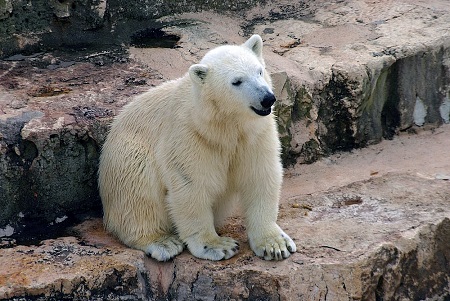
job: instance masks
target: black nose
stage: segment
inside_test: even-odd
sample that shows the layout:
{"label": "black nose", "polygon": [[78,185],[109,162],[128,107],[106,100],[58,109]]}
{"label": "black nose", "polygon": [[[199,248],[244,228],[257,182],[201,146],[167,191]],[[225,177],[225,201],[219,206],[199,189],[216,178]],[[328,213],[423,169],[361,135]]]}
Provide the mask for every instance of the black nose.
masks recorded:
{"label": "black nose", "polygon": [[275,102],[276,100],[275,96],[271,93],[267,93],[264,97],[262,101],[261,102],[261,106],[266,109],[271,107]]}

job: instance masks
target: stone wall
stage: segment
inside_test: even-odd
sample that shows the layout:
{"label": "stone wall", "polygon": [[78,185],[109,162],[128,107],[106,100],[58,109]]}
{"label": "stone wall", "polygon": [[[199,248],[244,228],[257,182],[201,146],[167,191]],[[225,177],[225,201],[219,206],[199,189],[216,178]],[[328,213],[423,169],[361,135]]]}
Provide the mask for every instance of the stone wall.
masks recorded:
{"label": "stone wall", "polygon": [[[279,118],[284,164],[288,166],[297,162],[309,163],[337,151],[347,151],[377,143],[384,139],[391,139],[402,131],[415,132],[419,127],[432,128],[449,122],[450,102],[450,39],[446,38],[435,45],[431,45],[424,49],[419,48],[414,52],[401,52],[381,58],[369,67],[365,64],[351,66],[338,64],[331,66],[327,82],[323,86],[310,89],[305,85],[293,83],[294,78],[289,79],[285,73],[275,74],[275,83],[280,86],[279,99],[283,100],[278,103],[277,112]],[[296,124],[308,127],[310,133],[307,138],[297,134],[301,131]]]}

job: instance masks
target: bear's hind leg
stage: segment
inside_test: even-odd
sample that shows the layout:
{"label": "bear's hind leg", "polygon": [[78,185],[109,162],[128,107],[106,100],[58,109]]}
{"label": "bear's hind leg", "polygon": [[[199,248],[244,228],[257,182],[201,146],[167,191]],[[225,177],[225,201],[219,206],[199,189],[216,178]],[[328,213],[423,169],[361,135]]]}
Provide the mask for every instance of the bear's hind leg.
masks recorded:
{"label": "bear's hind leg", "polygon": [[151,257],[159,261],[167,261],[179,254],[184,250],[185,245],[175,232],[169,228],[163,229],[157,229],[150,227],[143,227],[135,229],[129,229],[125,232],[123,227],[120,231],[114,231],[109,227],[110,232],[114,233],[118,238],[128,246],[135,249],[141,250]]}
{"label": "bear's hind leg", "polygon": [[171,211],[171,215],[177,229],[180,239],[186,243],[187,247],[192,254],[199,258],[213,260],[220,260],[232,258],[238,252],[239,248],[238,242],[231,238],[219,236],[215,230],[213,209],[208,204],[211,198],[204,188],[190,187],[190,189],[184,189],[175,190],[168,195],[168,201]]}
{"label": "bear's hind leg", "polygon": [[174,226],[168,215],[163,201],[151,202],[150,198],[146,200],[141,200],[141,203],[146,205],[147,210],[142,210],[135,206],[133,217],[134,215],[133,224],[138,226],[133,229],[128,229],[128,235],[122,235],[122,237],[130,238],[128,245],[140,250],[143,250],[146,254],[159,261],[167,261],[174,257],[183,251],[184,247],[184,244],[175,232]]}
{"label": "bear's hind leg", "polygon": [[109,202],[104,202],[104,221],[107,229],[114,234],[124,243],[130,247],[144,251],[146,254],[159,261],[165,261],[169,260],[183,251],[184,245],[175,232],[174,226],[168,214],[164,200],[166,192],[164,188],[158,181],[150,177],[148,177],[141,181],[135,181],[134,185],[123,185],[121,189],[116,192],[117,197],[113,198],[106,193],[103,194],[103,201],[109,200]]}

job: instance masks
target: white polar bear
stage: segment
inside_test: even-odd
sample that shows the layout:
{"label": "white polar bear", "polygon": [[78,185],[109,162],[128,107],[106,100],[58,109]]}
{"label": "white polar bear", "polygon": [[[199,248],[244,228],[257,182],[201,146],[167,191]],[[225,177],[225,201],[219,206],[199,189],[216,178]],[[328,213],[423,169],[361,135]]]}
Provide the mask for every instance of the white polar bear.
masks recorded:
{"label": "white polar bear", "polygon": [[99,188],[104,210],[104,220],[106,228],[129,246],[143,251],[159,261],[166,261],[183,251],[184,243],[193,255],[200,258],[214,260],[228,259],[237,253],[240,245],[232,238],[218,236],[214,227],[229,213],[235,200],[240,204],[245,217],[250,246],[256,255],[268,260],[281,260],[297,250],[295,243],[277,224],[278,202],[282,178],[282,168],[279,155],[280,148],[275,119],[270,110],[275,100],[262,55],[262,39],[255,34],[241,46],[221,46],[208,52],[199,64],[192,65],[185,76],[152,89],[137,98],[125,107],[113,122],[101,155],[99,171]]}

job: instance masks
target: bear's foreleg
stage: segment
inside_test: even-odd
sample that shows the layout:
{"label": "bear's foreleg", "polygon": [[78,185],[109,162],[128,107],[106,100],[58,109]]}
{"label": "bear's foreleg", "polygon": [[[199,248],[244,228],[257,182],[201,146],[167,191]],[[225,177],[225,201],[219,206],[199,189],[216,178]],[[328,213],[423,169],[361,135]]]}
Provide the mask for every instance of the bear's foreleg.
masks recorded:
{"label": "bear's foreleg", "polygon": [[289,257],[291,253],[296,252],[296,246],[294,242],[276,223],[277,209],[277,202],[272,199],[268,193],[265,194],[260,191],[251,191],[247,188],[247,192],[243,192],[243,200],[245,211],[247,229],[250,246],[257,256],[264,258],[266,260],[281,260]]}
{"label": "bear's foreleg", "polygon": [[243,161],[247,164],[241,164],[240,173],[237,178],[241,179],[239,185],[241,193],[242,203],[246,220],[247,230],[250,246],[257,256],[264,258],[266,260],[281,260],[289,257],[291,253],[296,252],[296,246],[293,240],[277,225],[278,203],[282,180],[282,168],[275,150],[265,152],[261,149],[255,151]]}

